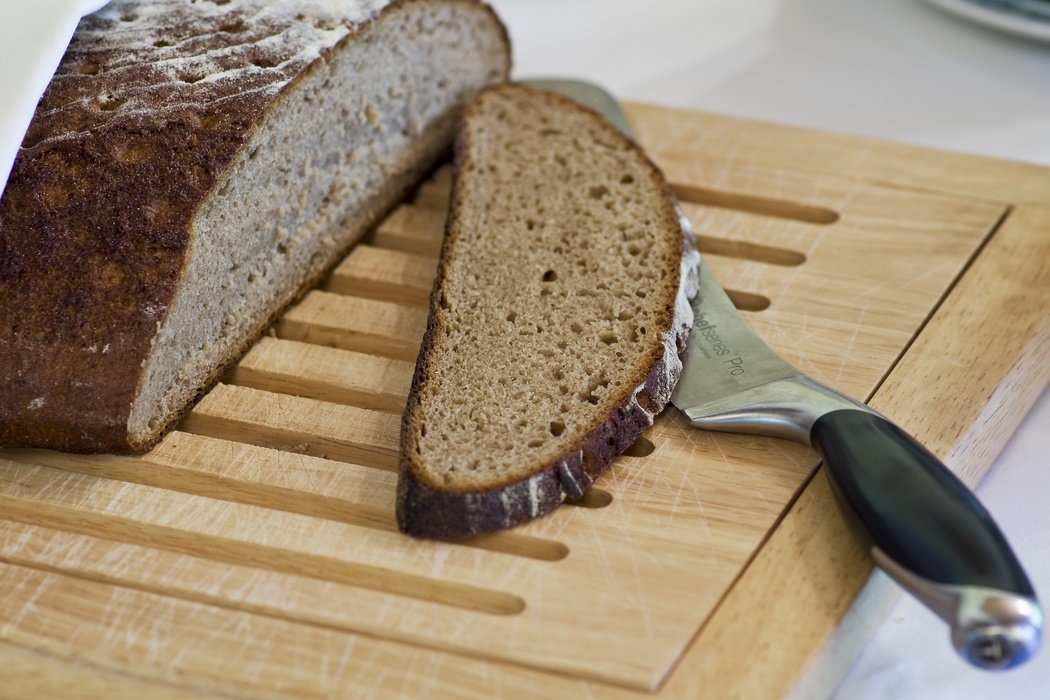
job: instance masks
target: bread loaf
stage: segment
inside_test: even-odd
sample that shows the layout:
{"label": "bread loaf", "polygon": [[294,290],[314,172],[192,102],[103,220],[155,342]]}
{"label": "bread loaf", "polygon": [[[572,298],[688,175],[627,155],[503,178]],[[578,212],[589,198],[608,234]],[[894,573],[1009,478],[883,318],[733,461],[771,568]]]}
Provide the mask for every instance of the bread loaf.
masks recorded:
{"label": "bread loaf", "polygon": [[487,89],[468,107],[457,139],[452,201],[425,335],[402,425],[397,511],[400,529],[416,536],[451,537],[504,528],[541,515],[567,499],[575,499],[649,425],[666,404],[681,372],[680,355],[693,319],[688,299],[695,294],[698,257],[689,232],[683,231],[669,186],[640,148],[595,113],[562,96],[521,85],[508,84]]}
{"label": "bread loaf", "polygon": [[0,205],[0,444],[80,451],[137,451],[153,444],[295,296],[319,277],[448,151],[461,106],[483,85],[506,78],[510,66],[507,33],[489,7],[473,0],[117,0],[82,21],[25,137]]}

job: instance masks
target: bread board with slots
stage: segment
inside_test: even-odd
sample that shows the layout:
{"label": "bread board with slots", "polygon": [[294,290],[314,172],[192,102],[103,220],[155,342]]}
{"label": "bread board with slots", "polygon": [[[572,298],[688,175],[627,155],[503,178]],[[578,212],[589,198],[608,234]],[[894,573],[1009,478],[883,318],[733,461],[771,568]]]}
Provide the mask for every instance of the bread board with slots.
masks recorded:
{"label": "bread board with slots", "polygon": [[[397,533],[393,515],[397,439],[443,228],[450,173],[445,167],[403,204],[316,289],[307,293],[154,451],[138,456],[77,456],[44,451],[0,451],[0,696],[265,698],[380,697],[574,698],[821,697],[832,690],[894,599],[893,589],[853,540],[837,512],[812,450],[783,440],[697,431],[667,410],[582,499],[521,528],[455,542],[418,541]],[[1050,171],[1038,167],[633,103],[628,109],[642,144],[675,186],[712,269],[762,337],[808,374],[876,407],[918,437],[971,485],[978,481],[1050,378]]]}

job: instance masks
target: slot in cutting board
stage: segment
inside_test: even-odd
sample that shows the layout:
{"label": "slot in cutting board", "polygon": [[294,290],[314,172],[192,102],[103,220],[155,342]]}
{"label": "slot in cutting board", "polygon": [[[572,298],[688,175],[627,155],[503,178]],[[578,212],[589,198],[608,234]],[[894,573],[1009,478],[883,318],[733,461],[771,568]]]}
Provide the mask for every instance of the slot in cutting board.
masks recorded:
{"label": "slot in cutting board", "polygon": [[[393,505],[399,416],[422,331],[447,198],[448,170],[437,175],[346,258],[322,287],[307,294],[156,449],[144,456],[76,456],[40,451],[0,452],[0,657],[10,669],[4,692],[123,697],[358,697],[362,695],[558,697],[811,697],[831,690],[877,622],[892,593],[840,521],[811,450],[779,439],[698,432],[669,410],[579,503],[512,531],[451,543],[414,541],[395,532]],[[1034,167],[634,104],[629,111],[645,147],[675,185],[715,272],[762,336],[805,371],[890,415],[974,484],[1050,378],[1050,239],[1041,233],[1050,223],[1042,193],[1050,190],[1050,173]]]}

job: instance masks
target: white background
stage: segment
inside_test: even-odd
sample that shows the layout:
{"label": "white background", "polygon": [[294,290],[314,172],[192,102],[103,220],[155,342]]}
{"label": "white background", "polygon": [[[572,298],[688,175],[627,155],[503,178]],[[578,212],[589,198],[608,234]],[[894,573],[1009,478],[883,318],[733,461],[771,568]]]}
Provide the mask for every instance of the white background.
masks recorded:
{"label": "white background", "polygon": [[[597,81],[621,98],[869,136],[953,150],[1050,165],[1050,46],[981,27],[915,0],[509,0],[490,0],[509,28],[515,52],[515,77],[570,76]],[[953,653],[944,624],[911,599],[903,597],[837,691],[838,699],[957,700],[1000,697],[1015,700],[1050,697],[1050,649],[1019,669],[994,674],[970,668]],[[1050,392],[1045,392],[978,489],[978,494],[1011,540],[1042,597],[1050,596],[1050,445]]]}

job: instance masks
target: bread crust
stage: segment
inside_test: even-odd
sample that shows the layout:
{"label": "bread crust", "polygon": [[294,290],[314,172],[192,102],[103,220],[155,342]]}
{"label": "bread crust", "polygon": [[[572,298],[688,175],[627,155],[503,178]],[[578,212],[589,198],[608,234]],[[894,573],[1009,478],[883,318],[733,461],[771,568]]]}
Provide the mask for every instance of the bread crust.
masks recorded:
{"label": "bread crust", "polygon": [[[653,422],[656,415],[664,409],[682,372],[680,353],[684,352],[693,317],[689,299],[696,295],[699,257],[691,230],[683,225],[675,294],[668,307],[667,324],[657,333],[660,340],[633,390],[626,392],[606,415],[584,431],[582,441],[524,479],[479,490],[440,486],[430,481],[416,463],[415,442],[421,418],[421,388],[432,373],[432,347],[442,330],[439,310],[444,280],[455,235],[453,223],[464,204],[459,175],[468,160],[465,130],[462,122],[456,137],[453,189],[435,285],[430,296],[430,313],[401,426],[398,487],[396,509],[399,528],[409,535],[432,538],[453,538],[507,528],[540,517],[567,500],[577,500],[602,472]],[[616,135],[650,165],[664,197],[664,217],[680,222],[675,197],[661,171],[652,163],[637,144],[616,131]],[[592,114],[594,118],[604,123],[602,116],[561,96],[521,85],[512,85],[513,89],[537,92],[541,99],[552,100]],[[464,113],[463,122],[469,120],[475,105],[485,92],[507,88],[500,85],[487,87]]]}
{"label": "bread crust", "polygon": [[[109,12],[84,19],[35,115],[0,201],[0,377],[0,446],[46,447],[75,452],[122,452],[147,450],[193,403],[187,403],[142,441],[128,434],[128,420],[154,340],[183,278],[197,207],[208,198],[272,107],[326,56],[354,38],[375,19],[419,4],[425,0],[394,0],[369,21],[353,25],[338,43],[309,56],[287,55],[289,49],[271,42],[268,50],[256,44],[278,28],[226,16],[205,20],[172,5],[167,32],[204,53],[236,43],[244,49],[223,56],[231,69],[249,65],[265,68],[228,80],[206,80],[188,74],[175,83],[160,74],[150,57],[163,58],[169,46],[159,40],[130,66],[117,47],[95,39],[117,22]],[[276,315],[257,320],[255,336],[244,337],[236,353],[214,367],[199,393],[216,381]],[[130,93],[156,109],[123,109],[108,97]],[[510,53],[505,29],[488,6],[473,0],[458,0],[491,14]],[[388,198],[387,209],[414,183],[405,181]],[[334,249],[326,265],[314,271],[313,282],[338,259]],[[432,163],[420,163],[416,175],[422,176]],[[373,222],[386,212],[374,211]]]}

